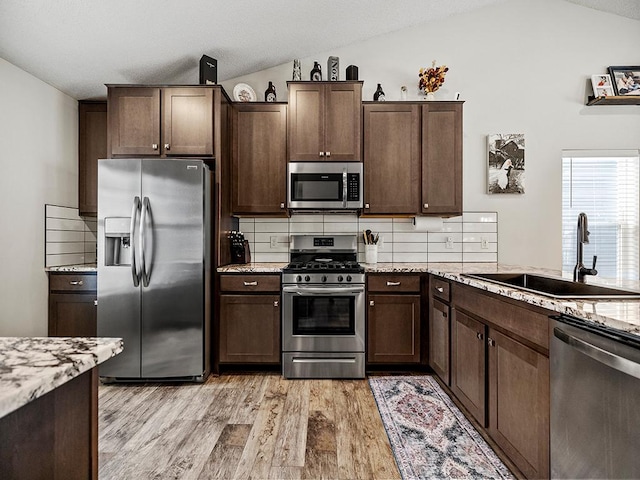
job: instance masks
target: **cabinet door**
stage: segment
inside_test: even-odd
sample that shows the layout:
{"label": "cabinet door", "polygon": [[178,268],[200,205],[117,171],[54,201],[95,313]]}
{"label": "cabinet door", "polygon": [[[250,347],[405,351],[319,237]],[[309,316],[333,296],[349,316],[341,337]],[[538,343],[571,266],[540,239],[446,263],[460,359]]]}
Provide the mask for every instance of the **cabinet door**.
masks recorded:
{"label": "cabinet door", "polygon": [[451,389],[455,395],[481,425],[486,427],[486,373],[485,350],[485,325],[457,310],[453,310],[452,325],[451,358]]}
{"label": "cabinet door", "polygon": [[362,84],[355,83],[331,82],[325,86],[325,103],[326,107],[324,121],[325,139],[324,143],[325,161],[361,161],[362,139]]}
{"label": "cabinet door", "polygon": [[432,299],[429,321],[429,365],[440,378],[448,385],[450,385],[450,370],[449,366],[450,346],[450,323],[449,306],[437,300]]}
{"label": "cabinet door", "polygon": [[162,151],[167,156],[213,156],[213,90],[209,88],[176,88],[162,88]]}
{"label": "cabinet door", "polygon": [[413,104],[368,104],[363,107],[364,113],[364,144],[365,214],[414,214],[418,212],[420,199],[420,106]]}
{"label": "cabinet door", "polygon": [[280,295],[233,295],[225,294],[220,296],[220,363],[280,363]]}
{"label": "cabinet door", "polygon": [[79,203],[79,215],[97,216],[97,161],[101,158],[107,158],[107,102],[79,102],[79,109]]}
{"label": "cabinet door", "polygon": [[86,294],[53,293],[49,295],[49,317],[48,336],[84,336],[95,337],[97,334],[97,314],[95,302],[96,298],[96,293]]}
{"label": "cabinet door", "polygon": [[422,107],[422,213],[433,214],[460,215],[462,211],[462,102],[430,102]]}
{"label": "cabinet door", "polygon": [[319,83],[290,83],[289,88],[288,135],[288,155],[290,161],[316,161],[324,158],[324,111],[325,107],[324,96],[324,85]]}
{"label": "cabinet door", "polygon": [[287,106],[282,104],[264,105],[245,105],[237,104],[233,113],[233,164],[232,213],[237,214],[269,214],[273,216],[286,216],[286,116]]}
{"label": "cabinet door", "polygon": [[420,295],[369,295],[368,321],[367,325],[368,333],[368,351],[367,358],[369,363],[420,363]]}
{"label": "cabinet door", "polygon": [[529,478],[549,478],[549,359],[541,354],[494,330],[489,330],[489,431],[490,435],[522,472]]}
{"label": "cabinet door", "polygon": [[161,152],[160,147],[160,89],[149,87],[110,87],[108,91],[108,137],[110,156],[118,155],[123,156],[127,155],[134,156],[159,156]]}

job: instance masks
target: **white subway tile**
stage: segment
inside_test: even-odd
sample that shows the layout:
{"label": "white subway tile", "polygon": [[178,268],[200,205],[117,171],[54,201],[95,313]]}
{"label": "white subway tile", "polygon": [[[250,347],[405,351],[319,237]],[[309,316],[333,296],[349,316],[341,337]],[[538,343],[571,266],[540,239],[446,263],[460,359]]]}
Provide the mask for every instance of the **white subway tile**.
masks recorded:
{"label": "white subway tile", "polygon": [[83,242],[87,233],[78,231],[48,230],[46,233],[46,239],[47,243],[52,242]]}
{"label": "white subway tile", "polygon": [[[443,226],[442,232],[462,232],[463,230],[463,224],[461,223],[444,223]],[[440,232],[428,232],[431,233],[442,233]]]}
{"label": "white subway tile", "polygon": [[[411,232],[416,233],[416,229],[412,222],[400,222],[396,223],[394,218],[393,229],[393,233],[400,232]],[[426,232],[421,232],[424,233]]]}
{"label": "white subway tile", "polygon": [[435,252],[430,252],[428,255],[428,260],[430,263],[437,262],[450,262],[454,263],[463,261],[463,254],[460,252],[449,253]]}
{"label": "white subway tile", "polygon": [[462,217],[464,223],[497,223],[497,212],[464,212]]}
{"label": "white subway tile", "polygon": [[255,233],[251,232],[242,231],[242,232],[244,236],[245,240],[249,241],[249,243],[251,243],[255,242]]}
{"label": "white subway tile", "polygon": [[85,255],[82,253],[78,253],[76,254],[58,254],[46,255],[45,260],[45,267],[70,265],[85,264]]}
{"label": "white subway tile", "polygon": [[78,218],[77,220],[69,219],[47,218],[46,221],[46,230],[68,230],[84,232],[85,228],[85,224],[82,220]]}
{"label": "white subway tile", "polygon": [[51,205],[46,204],[45,207],[45,216],[49,218],[68,219],[80,219],[79,214],[79,210],[76,208]]}
{"label": "white subway tile", "polygon": [[[378,262],[381,263],[391,263],[393,260],[393,256],[392,252],[386,252],[378,250]],[[363,262],[364,260],[364,253],[363,255]]]}
{"label": "white subway tile", "polygon": [[498,254],[496,253],[463,253],[463,262],[490,262],[494,263],[497,262],[497,258]]}
{"label": "white subway tile", "polygon": [[427,232],[398,232],[393,234],[393,241],[398,243],[407,242],[427,242],[428,236]]}
{"label": "white subway tile", "polygon": [[462,233],[458,232],[429,232],[428,237],[428,241],[431,245],[431,243],[442,243],[446,242],[449,237],[451,237],[454,243],[460,243],[463,241],[463,237]]}
{"label": "white subway tile", "polygon": [[325,222],[324,227],[324,231],[325,235],[328,234],[357,234],[358,230],[357,222],[330,223]]}
{"label": "white subway tile", "polygon": [[356,214],[324,214],[324,221],[325,225],[333,223],[357,223],[358,219]]}
{"label": "white subway tile", "polygon": [[85,242],[84,245],[84,249],[85,257],[87,253],[94,253],[95,255],[96,250],[96,246],[97,246],[96,242]]}
{"label": "white subway tile", "polygon": [[304,223],[289,223],[289,230],[291,234],[302,234],[300,233],[308,234],[323,235],[323,227],[324,227],[322,222],[315,223],[307,222]]}
{"label": "white subway tile", "polygon": [[284,253],[288,254],[289,250],[289,243],[276,243],[276,247],[272,247],[270,243],[266,243],[256,242],[255,247],[253,251],[257,253]]}
{"label": "white subway tile", "polygon": [[[94,244],[97,240],[97,233],[92,231],[85,231],[83,235],[83,240],[86,242],[94,242]],[[50,238],[49,235],[47,235],[47,239],[49,242]]]}
{"label": "white subway tile", "polygon": [[[382,232],[393,232],[393,224],[391,219],[360,219],[358,223],[358,227],[359,231],[363,231],[368,229],[375,233]],[[389,221],[382,221],[387,220]]]}
{"label": "white subway tile", "polygon": [[252,261],[257,263],[280,262],[284,263],[289,262],[289,253],[267,253],[257,252],[254,254],[252,254]]}
{"label": "white subway tile", "polygon": [[419,253],[426,253],[428,250],[428,245],[426,242],[418,243],[400,243],[394,242],[393,249],[393,254],[400,253],[408,253],[412,252]]}
{"label": "white subway tile", "polygon": [[293,214],[289,220],[290,224],[293,223],[322,223],[324,220],[324,215],[320,214]]}
{"label": "white subway tile", "polygon": [[276,217],[255,217],[254,219],[256,224],[261,223],[284,223],[288,224],[290,219],[286,218]]}
{"label": "white subway tile", "polygon": [[497,233],[493,233],[487,232],[483,233],[472,232],[468,233],[463,233],[463,241],[466,243],[480,243],[483,238],[488,242],[497,242]]}
{"label": "white subway tile", "polygon": [[467,253],[497,253],[497,243],[493,242],[487,242],[487,248],[483,249],[481,243],[465,243],[463,248],[463,252]]}
{"label": "white subway tile", "polygon": [[444,218],[443,221],[445,223],[462,223],[463,221],[463,217],[461,216],[454,216],[456,217],[452,217]]}
{"label": "white subway tile", "polygon": [[85,252],[84,259],[84,263],[96,263],[96,253],[95,251],[93,252]]}
{"label": "white subway tile", "polygon": [[288,233],[289,226],[287,222],[257,222],[256,220],[255,227],[255,232],[258,233],[265,232],[284,233]]}
{"label": "white subway tile", "polygon": [[441,242],[435,243],[429,243],[428,249],[429,253],[446,253],[463,252],[463,244],[454,242],[452,245],[453,248],[447,248],[445,242]]}
{"label": "white subway tile", "polygon": [[69,254],[84,253],[84,242],[66,243],[58,243],[48,242],[46,245],[46,255],[55,254]]}
{"label": "white subway tile", "polygon": [[239,221],[239,230],[243,232],[254,232],[255,230],[255,223],[254,218],[240,218]]}
{"label": "white subway tile", "polygon": [[407,253],[401,252],[403,253],[399,253],[393,252],[393,262],[404,263],[426,263],[428,260],[428,255],[426,252],[420,253]]}
{"label": "white subway tile", "polygon": [[497,232],[497,223],[482,223],[474,222],[472,223],[463,223],[463,230],[466,234],[468,232],[485,233],[483,232],[490,233]]}

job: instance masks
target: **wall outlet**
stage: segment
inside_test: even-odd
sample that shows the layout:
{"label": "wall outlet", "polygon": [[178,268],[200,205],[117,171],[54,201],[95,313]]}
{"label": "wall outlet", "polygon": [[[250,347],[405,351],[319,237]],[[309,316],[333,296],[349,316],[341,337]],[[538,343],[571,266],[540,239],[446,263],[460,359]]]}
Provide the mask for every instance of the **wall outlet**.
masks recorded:
{"label": "wall outlet", "polygon": [[453,237],[450,236],[446,238],[445,247],[447,249],[453,249]]}
{"label": "wall outlet", "polygon": [[277,242],[278,238],[277,236],[270,236],[270,248],[276,248],[277,246],[278,240]]}
{"label": "wall outlet", "polygon": [[488,241],[485,237],[481,237],[481,249],[488,249]]}

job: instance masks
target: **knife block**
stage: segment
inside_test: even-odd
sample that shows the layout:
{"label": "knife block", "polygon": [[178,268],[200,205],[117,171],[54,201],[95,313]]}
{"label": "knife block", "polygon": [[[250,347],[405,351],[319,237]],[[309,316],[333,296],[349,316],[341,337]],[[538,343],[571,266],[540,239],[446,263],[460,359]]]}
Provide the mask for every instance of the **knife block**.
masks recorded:
{"label": "knife block", "polygon": [[236,246],[232,244],[231,251],[231,263],[236,264],[244,264],[251,263],[251,255],[250,248],[248,240],[244,240],[241,244]]}

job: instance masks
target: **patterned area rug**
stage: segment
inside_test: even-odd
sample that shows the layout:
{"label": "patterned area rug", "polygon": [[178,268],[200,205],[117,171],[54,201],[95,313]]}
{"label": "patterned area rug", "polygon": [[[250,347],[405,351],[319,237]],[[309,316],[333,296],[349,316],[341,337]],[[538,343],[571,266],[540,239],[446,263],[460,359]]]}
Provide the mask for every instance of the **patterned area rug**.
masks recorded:
{"label": "patterned area rug", "polygon": [[513,479],[514,477],[439,385],[436,380],[428,376],[386,376],[368,378],[373,393],[392,447],[400,472],[404,480],[419,479],[481,479]]}

